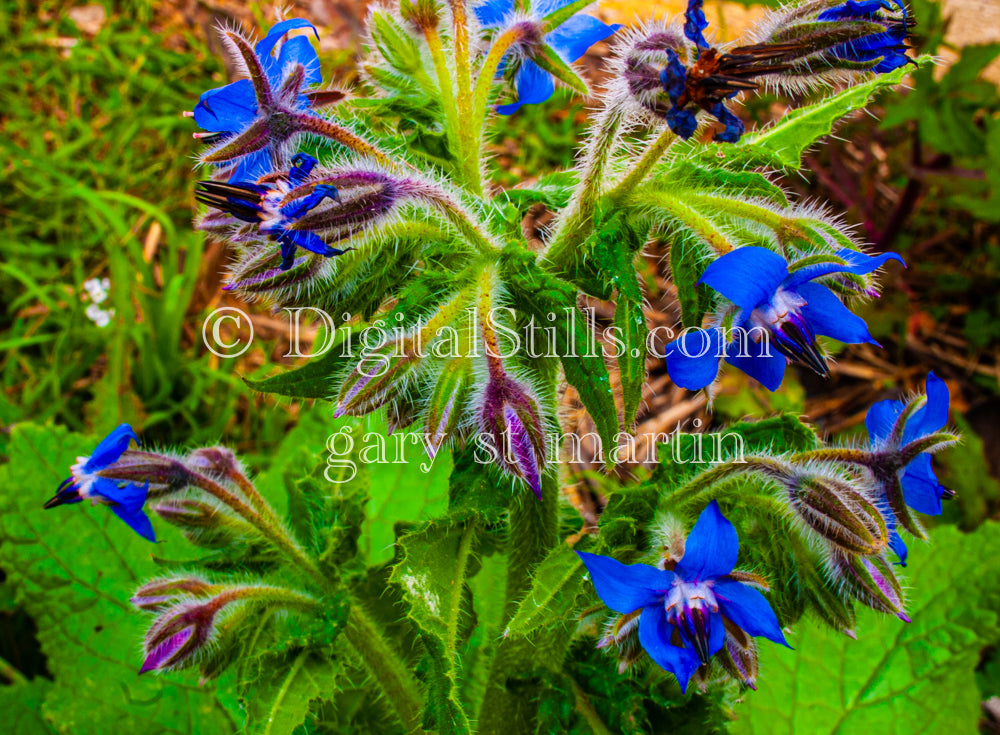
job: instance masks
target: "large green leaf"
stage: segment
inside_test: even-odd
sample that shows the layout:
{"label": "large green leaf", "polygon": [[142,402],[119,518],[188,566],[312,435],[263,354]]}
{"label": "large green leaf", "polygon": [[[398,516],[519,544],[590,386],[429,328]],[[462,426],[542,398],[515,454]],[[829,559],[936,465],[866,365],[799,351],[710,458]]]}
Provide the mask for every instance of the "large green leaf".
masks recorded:
{"label": "large green leaf", "polygon": [[[84,504],[43,511],[42,507],[78,456],[90,454],[97,442],[62,430],[21,424],[14,429],[10,448],[11,460],[0,475],[0,563],[16,593],[16,600],[37,623],[38,637],[55,681],[33,696],[45,695],[40,714],[58,732],[103,734],[109,732],[219,734],[237,729],[212,685],[198,686],[195,674],[136,675],[142,663],[138,648],[149,618],[133,610],[128,599],[142,580],[162,573],[150,558],[156,547],[138,536],[107,509]],[[182,540],[179,534],[159,523],[156,529],[163,546],[172,548]]]}
{"label": "large green leaf", "polygon": [[451,523],[446,520],[431,522],[421,529],[402,537],[399,542],[404,552],[403,559],[394,567],[390,580],[400,586],[409,605],[409,614],[419,628],[430,659],[430,708],[436,729],[443,733],[469,733],[469,723],[460,701],[456,685],[459,671],[459,647],[471,627],[471,593],[465,581],[479,570],[476,555],[477,521],[473,519],[463,523]]}
{"label": "large green leaf", "polygon": [[290,735],[306,720],[312,703],[317,700],[332,699],[338,688],[335,681],[341,667],[338,660],[313,650],[304,649],[280,659],[275,656],[266,656],[260,659],[258,672],[253,685],[247,692],[245,699],[249,726],[247,730],[248,735]]}
{"label": "large green leaf", "polygon": [[[781,118],[779,122],[763,130],[745,136],[735,148],[736,158],[746,153],[759,158],[757,165],[770,165],[781,168],[796,170],[800,168],[803,152],[820,138],[831,133],[835,124],[848,114],[866,106],[873,95],[881,89],[899,84],[911,70],[906,66],[893,72],[879,75],[867,82],[853,86],[813,104],[793,110]],[[921,65],[932,63],[931,57],[921,57],[916,64]]]}
{"label": "large green leaf", "polygon": [[615,438],[618,432],[618,417],[609,375],[598,345],[584,315],[577,310],[575,288],[541,270],[530,253],[509,247],[502,256],[502,274],[517,304],[526,310],[537,323],[555,335],[554,348],[560,359],[567,382],[575,388],[593,421],[604,446],[616,446]]}
{"label": "large green leaf", "polygon": [[983,649],[1000,641],[1000,579],[991,563],[1000,553],[1000,525],[990,522],[968,536],[949,526],[933,533],[930,546],[914,548],[910,556],[908,612],[914,622],[907,625],[894,617],[867,613],[859,616],[857,642],[828,628],[811,627],[804,621],[789,641],[795,650],[763,644],[758,691],[748,696],[731,731],[735,733],[783,733],[809,735],[879,732],[888,735],[976,733],[981,710],[975,674]]}

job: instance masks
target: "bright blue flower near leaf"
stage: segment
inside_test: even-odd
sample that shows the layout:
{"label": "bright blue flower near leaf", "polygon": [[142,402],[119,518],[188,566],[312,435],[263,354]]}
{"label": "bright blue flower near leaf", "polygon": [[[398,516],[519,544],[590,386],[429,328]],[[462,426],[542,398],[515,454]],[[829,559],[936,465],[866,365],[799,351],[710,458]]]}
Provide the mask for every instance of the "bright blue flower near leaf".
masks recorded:
{"label": "bright blue flower near leaf", "polygon": [[610,557],[578,552],[588,570],[598,595],[609,608],[621,614],[629,614],[641,610],[638,635],[641,646],[658,665],[675,675],[684,691],[694,672],[723,647],[725,638],[725,619],[752,636],[762,636],[777,643],[787,645],[777,618],[763,595],[751,586],[730,576],[737,562],[739,546],[735,528],[722,514],[716,501],[712,501],[701,514],[686,541],[684,556],[671,571],[643,564],[625,565]]}
{"label": "bright blue flower near leaf", "polygon": [[[592,45],[613,35],[622,26],[618,24],[608,25],[589,15],[577,14],[572,16],[557,27],[545,34],[544,41],[565,63],[570,64],[581,58]],[[554,80],[552,75],[543,69],[533,60],[525,58],[517,72],[514,82],[518,98],[516,102],[497,106],[496,111],[502,115],[514,114],[523,104],[537,104],[547,101],[554,93]],[[515,0],[488,0],[474,9],[479,23],[484,27],[500,26],[515,13]],[[536,0],[531,7],[532,13],[539,21],[571,4],[573,0]]]}
{"label": "bright blue flower near leaf", "polygon": [[783,257],[766,248],[749,246],[734,250],[711,263],[698,281],[711,287],[739,308],[733,320],[731,339],[724,345],[723,329],[717,328],[691,331],[666,346],[666,362],[669,375],[676,384],[692,390],[703,388],[716,380],[720,359],[724,359],[773,391],[780,387],[788,361],[805,364],[823,376],[828,375],[826,361],[816,342],[817,334],[846,343],[875,343],[862,319],[851,312],[829,288],[813,281],[819,278],[839,273],[862,275],[872,272],[889,260],[904,261],[894,252],[871,256],[849,249],[838,250],[835,254],[838,262],[824,262],[797,268],[790,267]]}
{"label": "bright blue flower near leaf", "polygon": [[[906,419],[903,427],[896,427],[897,421],[908,404],[894,400],[885,400],[873,404],[866,416],[865,423],[873,453],[892,451],[939,432],[948,421],[950,397],[948,386],[932,372],[927,377],[925,385],[926,403]],[[940,484],[932,468],[930,453],[924,452],[919,454],[904,467],[896,471],[904,502],[911,509],[927,515],[940,515],[942,511],[942,498],[954,494]],[[898,522],[888,501],[881,504],[890,533],[890,545],[904,566],[909,551],[896,529]]]}
{"label": "bright blue flower near leaf", "polygon": [[[817,16],[817,21],[866,21],[881,24],[885,30],[832,47],[827,53],[843,61],[864,63],[879,60],[870,70],[879,73],[889,72],[913,61],[906,56],[907,48],[905,44],[908,28],[906,8],[897,0],[862,0],[858,2],[848,0],[847,2],[824,11]],[[902,14],[902,19],[897,21],[887,21],[881,16],[880,11],[894,11],[898,9]]]}
{"label": "bright blue flower near leaf", "polygon": [[226,212],[245,222],[257,224],[260,233],[277,241],[281,245],[282,270],[289,270],[293,266],[296,249],[301,248],[328,257],[342,254],[346,251],[328,245],[314,232],[294,228],[296,222],[311,211],[325,199],[340,201],[338,189],[331,185],[317,185],[307,194],[283,203],[290,190],[306,182],[317,161],[309,155],[300,153],[293,157],[293,164],[287,175],[287,182],[279,181],[265,185],[246,181],[235,181],[228,183],[209,181],[197,182],[203,191],[195,192],[199,201]]}
{"label": "bright blue flower near leaf", "polygon": [[46,509],[65,504],[74,504],[89,498],[94,504],[105,504],[134,531],[147,540],[155,542],[155,535],[150,521],[143,509],[148,493],[148,482],[143,486],[134,483],[117,481],[99,476],[99,472],[116,463],[127,449],[131,441],[138,443],[138,438],[131,426],[122,423],[98,444],[91,456],[78,458],[78,463],[71,468],[71,476],[61,483],[55,496],[44,505]]}
{"label": "bright blue flower near leaf", "polygon": [[[206,142],[213,142],[237,135],[251,125],[259,115],[257,98],[250,78],[240,80],[203,93],[194,111],[194,120],[202,129],[217,134],[208,138]],[[318,35],[314,26],[304,19],[297,18],[278,22],[253,48],[272,89],[280,87],[285,69],[291,63],[301,64],[306,69],[305,84],[315,84],[323,81],[318,56],[307,37],[297,37],[285,40],[276,58],[272,53],[278,42],[291,30],[308,28]],[[271,155],[267,149],[261,149],[247,155],[240,162],[230,180],[254,180],[272,169]],[[305,95],[299,95],[298,104],[301,109],[308,109],[309,101]]]}

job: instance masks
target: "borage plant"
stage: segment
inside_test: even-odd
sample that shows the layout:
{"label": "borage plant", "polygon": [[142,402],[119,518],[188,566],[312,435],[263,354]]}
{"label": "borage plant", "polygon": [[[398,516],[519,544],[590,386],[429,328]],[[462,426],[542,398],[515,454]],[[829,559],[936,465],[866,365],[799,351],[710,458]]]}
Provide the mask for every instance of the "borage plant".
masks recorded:
{"label": "borage plant", "polygon": [[[858,603],[908,622],[903,586],[893,560],[907,560],[901,533],[924,537],[913,511],[939,514],[945,490],[935,480],[928,455],[958,440],[947,431],[948,391],[932,374],[925,395],[872,407],[867,447],[827,445],[793,416],[732,425],[717,462],[705,462],[699,437],[680,436],[649,479],[631,486],[613,484],[596,533],[571,535],[570,508],[560,505],[559,395],[564,381],[576,389],[606,449],[622,443],[640,406],[648,332],[635,262],[650,239],[667,242],[685,329],[667,348],[668,371],[679,386],[711,390],[723,360],[776,391],[789,363],[829,374],[822,336],[848,343],[874,342],[852,305],[877,294],[874,274],[898,255],[868,254],[839,219],[819,206],[793,202],[767,173],[799,168],[801,152],[879,90],[903,79],[909,18],[903,5],[885,0],[813,0],[769,13],[745,42],[712,46],[700,0],[692,0],[682,21],[619,29],[582,13],[589,2],[403,0],[371,11],[364,76],[374,95],[359,98],[325,86],[306,19],[283,19],[255,43],[236,29],[220,33],[243,78],[204,94],[192,113],[206,147],[197,198],[208,207],[196,226],[233,249],[227,290],[277,309],[311,307],[327,311],[341,337],[333,349],[302,367],[253,384],[264,393],[329,400],[339,421],[383,411],[390,431],[417,430],[427,453],[454,456],[446,513],[398,525],[393,560],[373,567],[358,551],[368,508],[364,474],[332,485],[320,470],[288,486],[290,515],[283,520],[227,448],[213,447],[177,454],[130,448],[132,429],[121,427],[76,466],[49,506],[89,499],[107,506],[143,537],[154,538],[146,510],[210,553],[141,584],[131,602],[152,617],[138,670],[157,673],[195,666],[207,680],[233,670],[250,726],[267,732],[418,731],[505,733],[632,729],[719,720],[748,687],[767,686],[757,647],[784,644],[786,631],[806,614],[852,636]],[[608,77],[577,166],[505,192],[492,185],[484,144],[497,117],[549,99],[557,82],[585,95],[590,88],[571,64],[602,39],[613,44]],[[749,134],[731,108],[737,96],[761,90],[827,95]],[[577,303],[582,295],[615,302],[618,380],[613,381]],[[556,215],[540,252],[532,251],[521,227],[526,211],[541,204]],[[298,707],[274,717],[293,689]]]}

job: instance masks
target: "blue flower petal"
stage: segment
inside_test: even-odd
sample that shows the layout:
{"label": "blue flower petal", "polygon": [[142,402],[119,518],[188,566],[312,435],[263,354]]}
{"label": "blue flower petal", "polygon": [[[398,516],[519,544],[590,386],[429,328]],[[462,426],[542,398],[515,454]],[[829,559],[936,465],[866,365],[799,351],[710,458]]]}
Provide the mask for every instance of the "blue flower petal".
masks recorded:
{"label": "blue flower petal", "polygon": [[788,275],[786,260],[776,253],[766,248],[754,246],[745,246],[732,251],[712,262],[706,269],[699,282],[708,285],[745,311],[749,312],[759,305],[770,301],[777,289]]}
{"label": "blue flower petal", "polygon": [[698,390],[712,383],[717,378],[722,342],[721,330],[713,328],[688,332],[665,347],[666,366],[671,380],[677,385],[690,390]]}
{"label": "blue flower petal", "polygon": [[942,502],[943,488],[938,481],[931,464],[931,455],[924,453],[917,456],[906,468],[901,478],[901,484],[906,505],[918,512],[928,515],[940,515],[943,511]]}
{"label": "blue flower petal", "polygon": [[671,131],[679,137],[686,140],[693,136],[698,127],[697,118],[694,112],[687,109],[674,107],[666,112],[666,120]]}
{"label": "blue flower petal", "polygon": [[790,274],[783,285],[787,288],[795,288],[799,285],[833,273],[849,272],[858,275],[864,275],[878,269],[890,260],[895,260],[905,266],[903,259],[896,253],[885,253],[875,256],[870,256],[864,253],[846,248],[837,251],[835,255],[847,263],[843,265],[834,263],[819,263],[801,268]]}
{"label": "blue flower petal", "polygon": [[256,118],[258,107],[252,83],[247,79],[242,79],[230,84],[204,92],[194,110],[194,120],[201,129],[209,132],[238,133]]}
{"label": "blue flower petal", "polygon": [[149,518],[141,508],[132,510],[128,509],[123,506],[114,505],[110,508],[118,517],[137,533],[145,539],[151,542],[156,542],[155,533]]}
{"label": "blue flower petal", "polygon": [[786,641],[780,625],[769,603],[761,593],[749,586],[734,580],[720,580],[714,586],[713,590],[719,602],[722,614],[751,636],[763,636],[776,643],[788,645]]}
{"label": "blue flower petal", "polygon": [[610,557],[583,552],[576,552],[586,566],[598,595],[610,609],[625,615],[645,606],[659,606],[666,592],[673,584],[675,577],[674,573],[643,564],[625,565]]}
{"label": "blue flower petal", "polygon": [[514,0],[488,0],[482,4],[477,6],[473,10],[481,26],[488,27],[500,25],[507,16],[514,12]]}
{"label": "blue flower petal", "polygon": [[682,691],[686,691],[690,678],[700,665],[699,657],[692,647],[681,647],[673,645],[670,642],[674,627],[667,623],[664,609],[660,606],[652,606],[643,608],[639,623],[639,643],[655,663],[676,677],[680,685]]}
{"label": "blue flower petal", "polygon": [[583,56],[592,45],[613,35],[622,26],[618,24],[608,25],[591,16],[583,14],[576,14],[545,36],[546,43],[553,48],[562,59],[568,63],[574,62]]}
{"label": "blue flower petal", "polygon": [[728,143],[737,143],[743,134],[745,129],[744,123],[721,102],[719,102],[711,108],[710,112],[716,117],[718,121],[724,124],[725,128],[721,133],[717,133],[714,137],[715,140]]}
{"label": "blue flower petal", "polygon": [[820,284],[812,283],[804,283],[794,290],[808,302],[801,308],[801,312],[816,334],[831,337],[846,344],[869,343],[877,344],[870,334],[865,321],[851,312],[829,288]]}
{"label": "blue flower petal", "polygon": [[116,428],[102,441],[98,445],[83,467],[84,473],[90,473],[100,470],[117,461],[133,440],[138,444],[138,437],[130,425],[123,423]]}
{"label": "blue flower petal", "polygon": [[266,36],[255,45],[255,54],[263,61],[265,57],[269,57],[278,41],[291,30],[307,28],[311,29],[318,40],[318,32],[311,22],[302,18],[293,18],[278,23],[271,27]]}
{"label": "blue flower petal", "polygon": [[786,358],[775,349],[771,347],[769,342],[754,342],[749,336],[745,339],[734,340],[727,349],[726,362],[742,371],[759,382],[772,393],[780,387],[786,369]]}
{"label": "blue flower petal", "polygon": [[703,10],[703,0],[689,0],[687,8],[685,12],[684,35],[700,49],[706,49],[711,48],[704,36],[703,31],[709,26]]}
{"label": "blue flower petal", "polygon": [[735,567],[738,557],[739,545],[735,528],[722,514],[717,502],[713,500],[702,512],[686,540],[684,555],[675,568],[676,573],[685,581],[705,581],[726,575]]}
{"label": "blue flower petal", "polygon": [[871,444],[875,445],[887,439],[896,421],[904,407],[903,403],[893,400],[883,400],[872,405],[865,417],[865,424]]}
{"label": "blue flower petal", "polygon": [[897,531],[892,530],[889,535],[889,546],[896,555],[899,561],[900,565],[905,567],[908,554],[907,546]]}
{"label": "blue flower petal", "polygon": [[531,3],[531,11],[534,16],[543,18],[570,5],[575,0],[533,0]]}
{"label": "blue flower petal", "polygon": [[516,102],[498,106],[496,110],[498,114],[504,115],[514,114],[523,104],[536,104],[548,100],[554,92],[554,83],[551,75],[542,69],[531,59],[526,59],[522,64],[516,76],[515,82],[518,98]]}
{"label": "blue flower petal", "polygon": [[291,63],[301,64],[306,69],[305,84],[319,84],[322,80],[322,73],[318,56],[308,38],[304,36],[300,36],[287,40],[282,47],[277,62],[277,68],[279,75],[283,72],[287,65]]}
{"label": "blue flower petal", "polygon": [[94,481],[90,489],[91,495],[101,497],[108,504],[120,506],[130,511],[140,509],[145,503],[148,496],[148,481],[144,486],[129,482],[121,482],[98,476]]}
{"label": "blue flower petal", "polygon": [[926,403],[908,420],[903,434],[903,444],[907,443],[921,437],[929,435],[938,431],[947,423],[949,414],[950,394],[947,384],[932,372],[927,377],[925,384]]}

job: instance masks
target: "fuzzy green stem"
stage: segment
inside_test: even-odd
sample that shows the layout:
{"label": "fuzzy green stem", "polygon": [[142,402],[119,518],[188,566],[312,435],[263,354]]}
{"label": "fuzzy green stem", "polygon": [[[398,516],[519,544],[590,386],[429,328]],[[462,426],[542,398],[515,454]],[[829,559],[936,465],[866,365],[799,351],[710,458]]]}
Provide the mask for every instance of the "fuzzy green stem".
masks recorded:
{"label": "fuzzy green stem", "polygon": [[[505,594],[504,625],[512,619],[520,602],[531,587],[533,570],[558,540],[558,481],[553,473],[549,472],[542,476],[542,497],[540,501],[528,494],[523,494],[520,502],[511,507],[508,573]],[[538,701],[534,687],[511,688],[506,677],[512,672],[531,670],[541,664],[536,660],[537,651],[530,640],[521,639],[513,642],[501,641],[491,667],[478,723],[478,732],[482,735],[504,735],[508,733],[533,731]]]}
{"label": "fuzzy green stem", "polygon": [[587,723],[593,735],[612,735],[612,731],[606,726],[594,708],[591,704],[584,691],[574,679],[568,677],[570,681],[576,703],[576,709],[582,716]]}
{"label": "fuzzy green stem", "polygon": [[655,140],[649,145],[623,180],[610,191],[607,196],[613,203],[620,203],[628,197],[634,188],[638,186],[674,141],[677,137],[669,128],[665,128]]}
{"label": "fuzzy green stem", "polygon": [[566,265],[568,261],[577,255],[579,246],[584,242],[593,230],[593,215],[601,193],[600,188],[609,157],[616,141],[623,116],[617,108],[605,108],[594,122],[597,132],[588,142],[586,156],[579,183],[561,217],[551,241],[543,256],[545,261],[557,269]]}
{"label": "fuzzy green stem", "polygon": [[500,62],[507,51],[522,38],[523,31],[517,27],[508,31],[496,39],[490,49],[479,72],[475,87],[473,99],[473,110],[476,115],[476,122],[473,129],[477,136],[477,146],[482,132],[482,124],[486,117],[490,91]]}
{"label": "fuzzy green stem", "polygon": [[732,251],[733,247],[723,233],[719,231],[715,224],[687,204],[679,197],[673,196],[662,191],[647,189],[643,193],[643,199],[653,204],[681,222],[697,234],[720,256]]}
{"label": "fuzzy green stem", "polygon": [[426,26],[423,30],[437,77],[440,101],[444,111],[446,135],[451,149],[457,157],[461,177],[474,193],[481,195],[482,191],[477,162],[470,164],[469,157],[468,133],[463,131],[462,121],[459,116],[458,105],[445,52],[439,35],[435,26]]}
{"label": "fuzzy green stem", "polygon": [[742,474],[761,473],[770,477],[785,470],[784,463],[771,457],[751,456],[744,457],[743,461],[731,460],[720,464],[699,474],[671,493],[662,496],[659,505],[659,510],[663,511],[705,500],[705,491],[727,483]]}
{"label": "fuzzy green stem", "polygon": [[479,161],[480,152],[475,126],[461,123],[474,120],[473,94],[471,74],[467,8],[465,0],[451,0],[450,5],[452,11],[457,92],[458,119],[460,123],[458,128],[467,181],[474,193],[481,195],[483,191]]}
{"label": "fuzzy green stem", "polygon": [[213,496],[235,512],[255,528],[262,536],[268,540],[290,561],[301,569],[321,587],[328,587],[329,581],[316,564],[297,543],[293,540],[276,520],[266,519],[236,496],[214,481],[202,475],[194,474],[192,480],[193,485]]}
{"label": "fuzzy green stem", "polygon": [[388,705],[392,708],[408,733],[422,733],[422,706],[423,698],[417,682],[391,645],[381,634],[376,625],[370,621],[358,600],[352,600],[344,632],[346,638],[375,682],[383,692]]}

